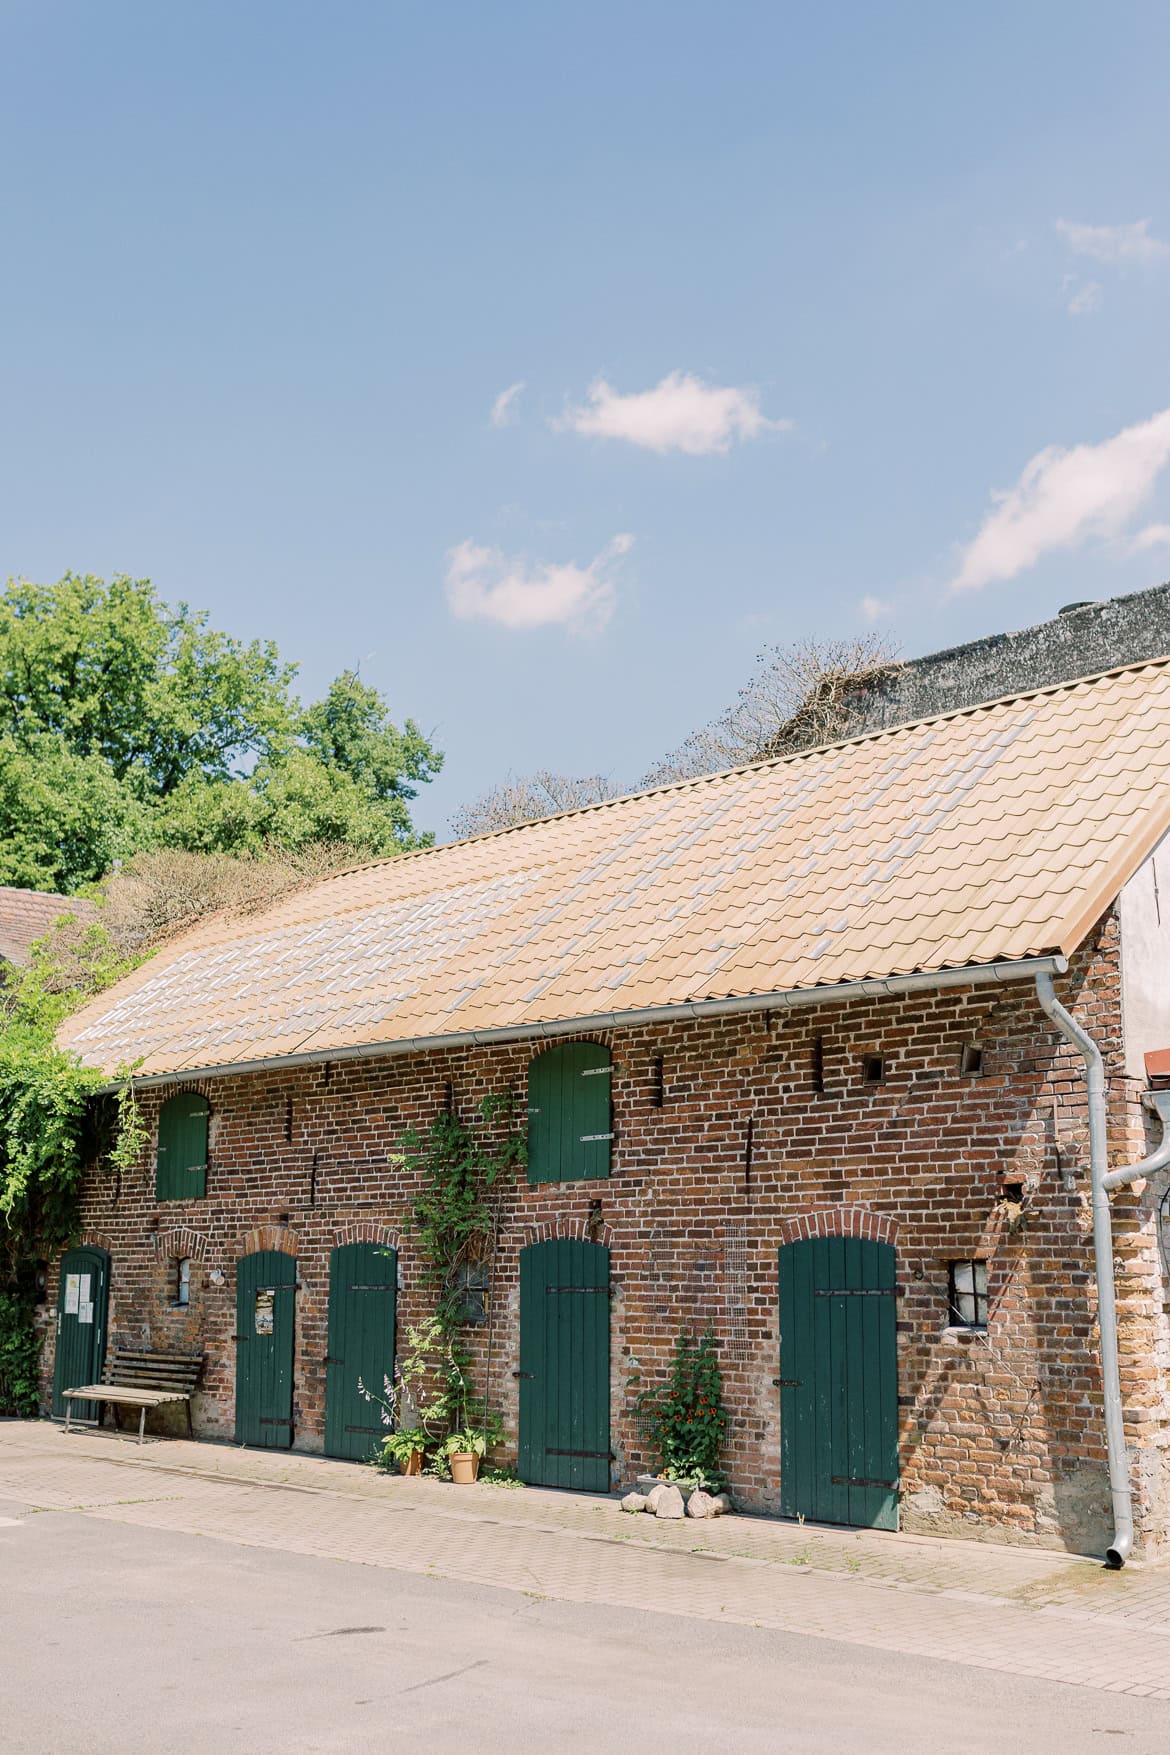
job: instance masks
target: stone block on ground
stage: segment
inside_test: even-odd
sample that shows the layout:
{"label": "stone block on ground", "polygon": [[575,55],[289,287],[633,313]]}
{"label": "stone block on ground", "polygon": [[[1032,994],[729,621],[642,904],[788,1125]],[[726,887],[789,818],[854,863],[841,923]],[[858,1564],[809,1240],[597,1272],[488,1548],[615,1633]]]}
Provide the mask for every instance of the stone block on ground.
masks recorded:
{"label": "stone block on ground", "polygon": [[629,1513],[640,1513],[645,1511],[647,1507],[647,1500],[646,1496],[637,1492],[629,1492],[621,1500],[621,1511]]}
{"label": "stone block on ground", "polygon": [[685,1514],[683,1495],[677,1487],[672,1485],[665,1485],[657,1498],[654,1516],[663,1519],[682,1519]]}
{"label": "stone block on ground", "polygon": [[730,1497],[726,1492],[711,1496],[710,1503],[709,1516],[720,1516],[732,1512],[734,1508]]}
{"label": "stone block on ground", "polygon": [[686,1515],[690,1518],[706,1518],[714,1514],[712,1497],[702,1490],[697,1488],[690,1496],[686,1504]]}

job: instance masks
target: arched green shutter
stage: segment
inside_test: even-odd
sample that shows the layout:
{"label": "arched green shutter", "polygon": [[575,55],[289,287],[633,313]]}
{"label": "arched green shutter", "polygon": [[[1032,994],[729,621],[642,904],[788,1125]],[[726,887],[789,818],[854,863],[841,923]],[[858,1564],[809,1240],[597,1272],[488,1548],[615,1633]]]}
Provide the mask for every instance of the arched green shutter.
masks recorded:
{"label": "arched green shutter", "polygon": [[528,1179],[530,1183],[607,1178],[610,1172],[612,1132],[610,1080],[611,1050],[599,1043],[572,1041],[548,1049],[533,1059],[528,1070]]}
{"label": "arched green shutter", "polygon": [[165,1102],[160,1111],[156,1168],[156,1198],[160,1200],[204,1198],[206,1194],[209,1106],[206,1098],[196,1093],[181,1093]]}

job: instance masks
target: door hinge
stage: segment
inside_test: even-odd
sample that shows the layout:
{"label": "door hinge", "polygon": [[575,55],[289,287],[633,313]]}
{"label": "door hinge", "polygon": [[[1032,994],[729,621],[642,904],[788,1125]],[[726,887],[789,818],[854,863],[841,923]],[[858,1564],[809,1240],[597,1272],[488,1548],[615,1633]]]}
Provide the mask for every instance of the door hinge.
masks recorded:
{"label": "door hinge", "polygon": [[512,1379],[534,1379],[536,1374],[520,1370],[512,1371]]}
{"label": "door hinge", "polygon": [[348,1433],[357,1433],[381,1435],[382,1428],[374,1426],[354,1425],[344,1425],[343,1430]]}
{"label": "door hinge", "polygon": [[267,1417],[262,1416],[258,1418],[258,1424],[274,1425],[292,1428],[295,1422],[290,1418]]}
{"label": "door hinge", "polygon": [[774,1387],[788,1388],[803,1387],[803,1380],[778,1378],[771,1380]]}
{"label": "door hinge", "polygon": [[562,1449],[550,1447],[545,1447],[545,1456],[556,1456],[576,1458],[604,1460],[608,1461],[612,1460],[612,1453],[575,1449]]}
{"label": "door hinge", "polygon": [[322,1362],[326,1366],[344,1363],[344,1357],[325,1356]]}
{"label": "door hinge", "polygon": [[837,1476],[833,1475],[831,1479],[832,1484],[849,1487],[891,1490],[896,1489],[899,1484],[897,1480],[892,1481],[873,1478]]}
{"label": "door hinge", "polygon": [[579,1136],[580,1143],[586,1143],[611,1140],[615,1137],[613,1131],[593,1134]]}

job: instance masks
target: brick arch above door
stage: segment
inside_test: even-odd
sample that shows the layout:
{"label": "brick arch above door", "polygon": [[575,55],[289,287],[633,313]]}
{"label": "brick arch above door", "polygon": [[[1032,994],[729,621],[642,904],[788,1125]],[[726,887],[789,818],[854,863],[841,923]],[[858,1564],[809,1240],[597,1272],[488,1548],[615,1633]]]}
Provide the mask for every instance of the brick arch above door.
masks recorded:
{"label": "brick arch above door", "polygon": [[523,1227],[523,1247],[547,1241],[566,1240],[598,1243],[612,1248],[613,1236],[610,1226],[603,1221],[599,1223],[585,1215],[580,1217],[552,1219],[528,1224]]}
{"label": "brick arch above door", "polygon": [[863,1239],[869,1241],[896,1244],[899,1224],[892,1217],[860,1206],[838,1206],[814,1209],[789,1219],[780,1227],[780,1242],[786,1244],[806,1239],[837,1236]]}
{"label": "brick arch above door", "polygon": [[264,1251],[274,1251],[296,1257],[299,1252],[299,1235],[287,1227],[279,1225],[268,1225],[254,1228],[242,1234],[237,1247],[237,1256],[245,1256]]}
{"label": "brick arch above door", "polygon": [[84,1230],[71,1247],[76,1248],[89,1248],[101,1250],[111,1255],[113,1251],[113,1239],[109,1234],[94,1230]]}
{"label": "brick arch above door", "polygon": [[332,1247],[342,1247],[357,1243],[368,1243],[396,1250],[400,1249],[400,1231],[397,1227],[363,1219],[350,1221],[339,1225],[333,1233]]}

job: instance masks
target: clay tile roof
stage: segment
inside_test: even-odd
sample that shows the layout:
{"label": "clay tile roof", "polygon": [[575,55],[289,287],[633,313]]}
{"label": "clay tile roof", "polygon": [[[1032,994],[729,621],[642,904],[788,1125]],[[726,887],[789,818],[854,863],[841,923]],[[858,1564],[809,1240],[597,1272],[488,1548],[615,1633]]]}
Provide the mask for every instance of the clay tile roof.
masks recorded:
{"label": "clay tile roof", "polygon": [[33,942],[46,933],[55,920],[65,913],[88,916],[94,912],[94,905],[82,899],[18,888],[0,887],[0,959],[21,967],[27,962],[29,950]]}
{"label": "clay tile roof", "polygon": [[144,1056],[143,1075],[410,1043],[686,1004],[1072,951],[1170,824],[1170,658],[606,803],[492,835],[350,870],[280,899],[260,914],[216,917],[178,939],[63,1025],[59,1040],[105,1071]]}

